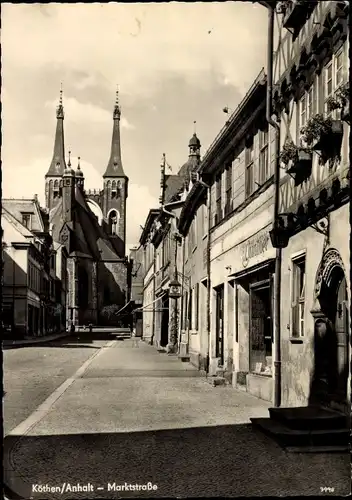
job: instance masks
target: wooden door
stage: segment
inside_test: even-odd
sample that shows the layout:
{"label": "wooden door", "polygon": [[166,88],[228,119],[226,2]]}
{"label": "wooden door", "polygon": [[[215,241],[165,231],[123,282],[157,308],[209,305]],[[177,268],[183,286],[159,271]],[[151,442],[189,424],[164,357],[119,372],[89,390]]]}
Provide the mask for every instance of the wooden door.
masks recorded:
{"label": "wooden door", "polygon": [[337,302],[335,324],[335,328],[337,344],[337,393],[336,395],[338,400],[345,400],[347,396],[348,372],[348,337],[349,317],[346,280],[344,276],[338,287],[337,294]]}
{"label": "wooden door", "polygon": [[222,286],[216,289],[216,357],[220,359],[220,364],[223,365],[224,359],[224,348],[223,327],[223,317],[224,311],[223,313],[224,305],[224,287]]}

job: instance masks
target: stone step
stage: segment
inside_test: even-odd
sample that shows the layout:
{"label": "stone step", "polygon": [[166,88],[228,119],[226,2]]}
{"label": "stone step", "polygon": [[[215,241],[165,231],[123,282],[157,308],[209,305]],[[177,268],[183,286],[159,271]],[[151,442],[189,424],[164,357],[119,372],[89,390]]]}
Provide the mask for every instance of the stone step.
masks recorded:
{"label": "stone step", "polygon": [[347,416],[340,412],[333,410],[315,406],[306,407],[280,408],[269,408],[269,414],[271,419],[281,423],[289,428],[307,430],[312,429],[316,430],[321,429],[336,429],[348,427]]}
{"label": "stone step", "polygon": [[208,383],[214,387],[221,386],[225,386],[226,384],[226,379],[223,377],[211,376],[206,379]]}
{"label": "stone step", "polygon": [[190,357],[188,355],[180,356],[179,354],[178,358],[183,362],[188,362],[190,361]]}
{"label": "stone step", "polygon": [[340,429],[330,429],[306,430],[289,428],[278,421],[273,420],[269,418],[250,418],[253,426],[270,437],[288,451],[299,449],[303,451],[310,448],[319,448],[319,449],[336,447],[346,449],[348,449],[349,439],[350,432],[348,428]]}

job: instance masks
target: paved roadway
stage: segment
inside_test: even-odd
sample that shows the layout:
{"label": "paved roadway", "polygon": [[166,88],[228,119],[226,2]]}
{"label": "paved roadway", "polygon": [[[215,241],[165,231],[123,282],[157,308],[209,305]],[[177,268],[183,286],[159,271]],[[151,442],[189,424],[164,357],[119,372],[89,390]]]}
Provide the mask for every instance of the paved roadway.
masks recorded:
{"label": "paved roadway", "polygon": [[[4,472],[5,482],[19,497],[10,494],[8,498],[72,499],[76,498],[260,496],[322,495],[321,488],[334,488],[333,495],[347,495],[350,490],[350,462],[348,454],[288,454],[268,438],[250,427],[249,416],[267,416],[268,404],[230,387],[211,387],[192,366],[140,342],[138,348],[132,348],[132,340],[111,342],[84,337],[84,341],[72,337],[40,346],[4,350],[4,391],[5,445]],[[153,490],[138,490],[144,484]],[[127,482],[128,491],[120,489]]]}

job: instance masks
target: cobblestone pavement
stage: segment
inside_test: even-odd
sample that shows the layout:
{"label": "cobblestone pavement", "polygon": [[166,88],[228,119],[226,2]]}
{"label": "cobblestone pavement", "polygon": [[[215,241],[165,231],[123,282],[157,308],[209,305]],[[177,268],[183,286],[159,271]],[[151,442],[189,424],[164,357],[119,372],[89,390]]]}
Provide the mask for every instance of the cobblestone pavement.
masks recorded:
{"label": "cobblestone pavement", "polygon": [[[26,498],[62,498],[181,497],[209,497],[322,495],[321,488],[334,488],[334,495],[347,495],[350,490],[350,458],[348,454],[288,454],[267,437],[252,429],[248,418],[255,416],[267,416],[268,403],[229,387],[211,387],[192,366],[142,343],[139,348],[133,348],[129,339],[102,350],[86,369],[80,373],[38,421],[19,435],[10,435],[5,438],[5,483]],[[56,488],[61,490],[48,492],[45,488]],[[128,491],[120,489],[126,482]],[[145,484],[146,490],[138,490]]]}

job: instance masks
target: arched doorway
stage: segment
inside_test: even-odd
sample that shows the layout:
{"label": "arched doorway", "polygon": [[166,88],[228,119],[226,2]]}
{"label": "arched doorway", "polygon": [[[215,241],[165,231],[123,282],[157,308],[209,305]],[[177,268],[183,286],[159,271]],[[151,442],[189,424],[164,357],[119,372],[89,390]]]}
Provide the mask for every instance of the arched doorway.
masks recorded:
{"label": "arched doorway", "polygon": [[346,409],[348,390],[349,364],[349,313],[346,276],[340,255],[336,250],[330,249],[325,254],[320,265],[317,275],[315,293],[315,308],[312,312],[316,319],[315,326],[314,351],[315,359],[315,385],[322,393],[321,401],[337,409]]}

